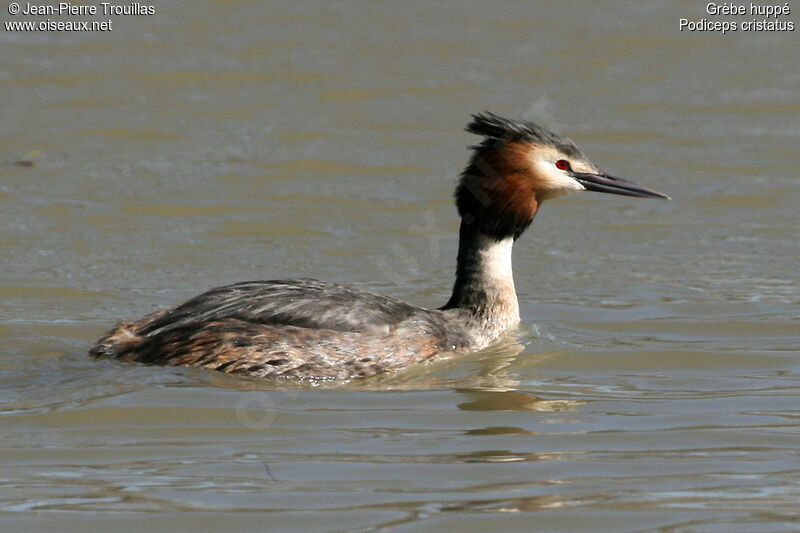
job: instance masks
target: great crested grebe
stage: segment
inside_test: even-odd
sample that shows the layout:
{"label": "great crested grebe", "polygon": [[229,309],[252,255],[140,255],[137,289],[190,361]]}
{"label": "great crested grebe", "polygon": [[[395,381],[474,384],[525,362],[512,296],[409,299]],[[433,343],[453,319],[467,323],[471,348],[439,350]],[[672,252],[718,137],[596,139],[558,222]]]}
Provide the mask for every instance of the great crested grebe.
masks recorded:
{"label": "great crested grebe", "polygon": [[487,112],[474,116],[465,130],[484,137],[474,150],[454,193],[461,220],[455,284],[449,301],[439,309],[426,309],[384,296],[312,279],[250,281],[214,288],[178,306],[150,314],[133,323],[117,325],[90,350],[91,355],[144,363],[203,367],[228,373],[258,377],[337,378],[363,377],[398,369],[445,352],[465,352],[483,349],[520,322],[519,309],[512,273],[512,245],[531,223],[542,202],[570,192],[587,190],[637,197],[670,198],[664,194],[606,174],[595,165],[569,139],[543,129],[532,122],[509,120]]}

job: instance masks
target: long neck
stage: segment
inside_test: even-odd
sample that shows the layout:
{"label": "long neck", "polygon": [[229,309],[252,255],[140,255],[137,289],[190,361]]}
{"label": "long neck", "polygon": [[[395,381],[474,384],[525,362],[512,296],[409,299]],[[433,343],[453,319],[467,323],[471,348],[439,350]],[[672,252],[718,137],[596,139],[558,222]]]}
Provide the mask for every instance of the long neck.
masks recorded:
{"label": "long neck", "polygon": [[514,285],[512,269],[512,255],[513,237],[509,236],[499,241],[480,232],[471,225],[461,221],[456,279],[451,298],[442,309],[462,309],[488,328],[499,332],[519,324],[519,307]]}

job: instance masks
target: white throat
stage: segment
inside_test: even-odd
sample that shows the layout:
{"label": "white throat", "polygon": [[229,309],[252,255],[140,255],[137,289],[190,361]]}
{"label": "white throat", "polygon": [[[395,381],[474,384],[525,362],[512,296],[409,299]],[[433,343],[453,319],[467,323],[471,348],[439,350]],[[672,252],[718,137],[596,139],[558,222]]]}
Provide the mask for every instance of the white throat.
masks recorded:
{"label": "white throat", "polygon": [[511,236],[500,241],[488,236],[462,231],[462,240],[460,244],[457,277],[451,299],[443,309],[457,308],[468,313],[479,324],[483,342],[490,342],[502,332],[519,324],[519,307],[514,285],[512,266],[512,250],[514,241]]}
{"label": "white throat", "polygon": [[512,250],[514,242],[513,238],[509,237],[499,241],[484,235],[477,235],[475,245],[475,251],[476,259],[483,273],[483,282],[485,286],[514,291],[512,260]]}

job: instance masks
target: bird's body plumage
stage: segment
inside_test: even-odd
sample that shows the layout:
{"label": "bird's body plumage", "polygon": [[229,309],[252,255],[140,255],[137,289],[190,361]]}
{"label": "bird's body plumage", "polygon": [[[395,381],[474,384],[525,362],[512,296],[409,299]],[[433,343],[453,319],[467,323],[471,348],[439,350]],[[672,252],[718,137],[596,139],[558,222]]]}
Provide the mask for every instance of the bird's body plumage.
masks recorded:
{"label": "bird's body plumage", "polygon": [[129,361],[203,367],[258,377],[284,376],[292,377],[344,378],[381,373],[427,359],[440,352],[480,348],[480,340],[467,330],[465,321],[458,319],[458,310],[427,309],[410,305],[396,299],[313,279],[244,282],[212,289],[172,309],[157,312],[131,324],[118,326],[94,348],[94,356],[110,355]]}

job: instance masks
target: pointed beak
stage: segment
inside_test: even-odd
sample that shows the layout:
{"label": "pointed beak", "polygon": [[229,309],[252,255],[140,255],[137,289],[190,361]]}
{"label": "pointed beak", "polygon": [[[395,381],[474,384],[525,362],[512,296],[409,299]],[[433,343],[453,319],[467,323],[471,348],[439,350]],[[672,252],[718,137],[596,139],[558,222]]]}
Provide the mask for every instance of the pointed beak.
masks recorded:
{"label": "pointed beak", "polygon": [[587,190],[641,198],[657,198],[671,200],[669,196],[654,190],[634,184],[633,182],[620,178],[614,177],[604,173],[585,173],[573,172],[569,174]]}

